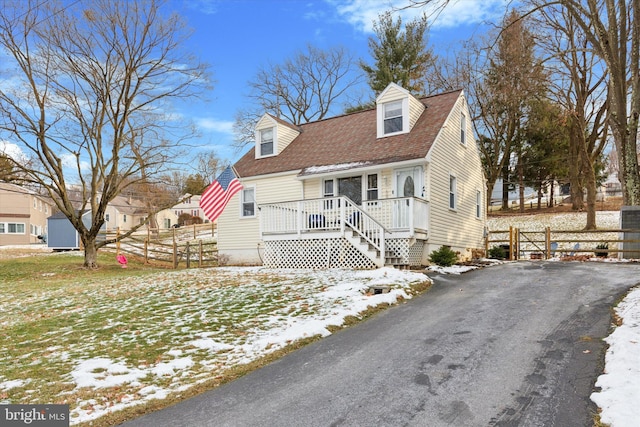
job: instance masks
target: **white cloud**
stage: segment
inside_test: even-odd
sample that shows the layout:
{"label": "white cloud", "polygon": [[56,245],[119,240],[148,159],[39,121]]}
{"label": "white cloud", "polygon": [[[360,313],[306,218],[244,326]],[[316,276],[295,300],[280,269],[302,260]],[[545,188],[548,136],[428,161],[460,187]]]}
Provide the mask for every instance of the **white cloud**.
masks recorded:
{"label": "white cloud", "polygon": [[200,12],[206,15],[211,15],[216,13],[219,2],[219,0],[186,0],[184,4],[190,9]]}
{"label": "white cloud", "polygon": [[209,118],[201,118],[196,120],[196,125],[200,128],[204,130],[222,133],[232,135],[233,133],[233,121],[225,121],[217,120]]}
{"label": "white cloud", "polygon": [[[77,169],[77,160],[76,156],[70,153],[65,153],[60,156],[60,158],[64,167],[75,172]],[[82,172],[90,171],[90,166],[88,162],[80,159],[80,167]]]}
{"label": "white cloud", "polygon": [[405,9],[399,10],[411,4],[408,0],[326,0],[330,5],[334,6],[338,14],[357,29],[365,33],[372,33],[373,22],[377,20],[380,13],[389,10],[395,10],[402,18],[404,22],[412,20],[426,12],[432,29],[457,27],[458,26],[498,20],[502,17],[508,4],[514,2],[510,0],[451,0],[449,4],[441,10],[437,7],[443,2],[436,2],[435,6],[431,5],[423,7],[409,7]]}
{"label": "white cloud", "polygon": [[9,157],[16,161],[20,161],[26,158],[25,154],[22,150],[18,145],[5,140],[0,140],[0,153]]}

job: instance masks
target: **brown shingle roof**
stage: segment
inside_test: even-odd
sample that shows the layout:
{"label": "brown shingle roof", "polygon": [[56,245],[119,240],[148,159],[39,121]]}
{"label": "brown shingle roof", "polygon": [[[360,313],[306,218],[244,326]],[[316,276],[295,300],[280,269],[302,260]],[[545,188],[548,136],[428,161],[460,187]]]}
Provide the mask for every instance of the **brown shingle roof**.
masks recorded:
{"label": "brown shingle roof", "polygon": [[420,99],[426,108],[409,133],[385,138],[377,139],[376,110],[373,109],[305,124],[299,126],[300,134],[277,156],[255,159],[254,148],[245,154],[234,166],[239,177],[246,177],[297,170],[313,167],[302,174],[311,174],[313,170],[321,170],[323,166],[346,164],[363,165],[383,164],[422,158],[426,156],[461,92],[461,90],[450,92]]}

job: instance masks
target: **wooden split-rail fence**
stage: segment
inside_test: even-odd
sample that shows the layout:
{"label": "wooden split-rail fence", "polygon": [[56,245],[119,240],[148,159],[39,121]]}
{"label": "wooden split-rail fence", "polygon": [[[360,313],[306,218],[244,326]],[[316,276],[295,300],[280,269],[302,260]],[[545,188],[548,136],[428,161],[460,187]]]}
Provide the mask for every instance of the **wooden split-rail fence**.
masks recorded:
{"label": "wooden split-rail fence", "polygon": [[170,267],[176,269],[183,264],[186,268],[199,267],[209,267],[218,265],[218,255],[216,233],[216,225],[208,223],[165,229],[148,229],[140,233],[135,233],[123,239],[119,239],[120,231],[107,232],[107,238],[116,238],[115,248],[117,253],[123,253],[143,259],[145,264],[156,264]]}
{"label": "wooden split-rail fence", "polygon": [[507,230],[489,231],[486,236],[485,245],[485,253],[490,255],[492,248],[501,247],[504,251],[506,259],[512,260],[525,259],[548,259],[556,257],[571,257],[575,258],[596,257],[615,257],[635,259],[640,259],[640,230],[611,229],[593,230],[553,230],[547,227],[543,230],[531,231],[511,227]]}

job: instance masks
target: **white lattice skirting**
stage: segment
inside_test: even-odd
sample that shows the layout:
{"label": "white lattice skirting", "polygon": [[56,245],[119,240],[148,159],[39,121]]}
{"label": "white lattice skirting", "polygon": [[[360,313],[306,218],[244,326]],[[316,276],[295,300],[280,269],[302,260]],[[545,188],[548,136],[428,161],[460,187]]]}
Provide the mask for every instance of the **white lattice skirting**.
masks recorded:
{"label": "white lattice skirting", "polygon": [[[345,238],[325,238],[319,239],[284,240],[280,241],[265,241],[264,266],[271,268],[338,268],[371,269],[376,267],[374,262],[354,247]],[[389,239],[386,243],[388,252],[392,252],[401,260],[404,265],[416,266],[421,264],[424,241],[418,241],[410,246],[408,239]]]}
{"label": "white lattice skirting", "polygon": [[370,269],[375,268],[375,264],[363,254],[355,248],[344,238],[330,238],[325,239],[312,239],[277,241],[265,241],[264,266],[271,268],[349,268]]}
{"label": "white lattice skirting", "polygon": [[422,258],[425,242],[421,240],[417,240],[411,245],[409,239],[386,239],[386,249],[388,253],[393,253],[396,257],[401,259],[403,265],[412,266],[420,266],[422,263]]}

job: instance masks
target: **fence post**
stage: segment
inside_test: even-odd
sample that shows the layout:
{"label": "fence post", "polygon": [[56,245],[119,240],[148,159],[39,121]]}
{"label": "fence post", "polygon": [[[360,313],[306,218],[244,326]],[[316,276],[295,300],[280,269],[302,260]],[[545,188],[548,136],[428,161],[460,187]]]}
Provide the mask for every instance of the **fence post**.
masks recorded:
{"label": "fence post", "polygon": [[148,258],[148,248],[149,238],[147,238],[144,242],[144,260],[145,264],[147,264],[149,263]]}
{"label": "fence post", "polygon": [[193,230],[193,239],[195,240],[197,237],[196,223],[195,225],[194,223]]}
{"label": "fence post", "polygon": [[551,250],[550,227],[547,226],[545,229],[545,250],[546,258],[544,259],[550,259],[551,257]]}
{"label": "fence post", "polygon": [[177,269],[178,262],[177,251],[177,246],[175,233],[175,229],[174,228],[173,235],[173,268],[176,269]]}
{"label": "fence post", "polygon": [[515,248],[513,246],[514,241],[513,238],[513,227],[511,224],[509,227],[509,261],[513,261],[513,252]]}
{"label": "fence post", "polygon": [[198,267],[200,268],[202,267],[203,249],[203,245],[202,240],[199,240],[199,252],[198,263]]}
{"label": "fence post", "polygon": [[188,241],[186,243],[186,267],[189,268],[190,268],[190,245]]}
{"label": "fence post", "polygon": [[490,232],[486,226],[485,229],[485,240],[484,244],[485,248],[485,253],[484,255],[487,259],[489,256],[489,246]]}
{"label": "fence post", "polygon": [[120,241],[119,237],[120,233],[120,229],[121,228],[117,227],[116,232],[116,256],[120,254]]}

